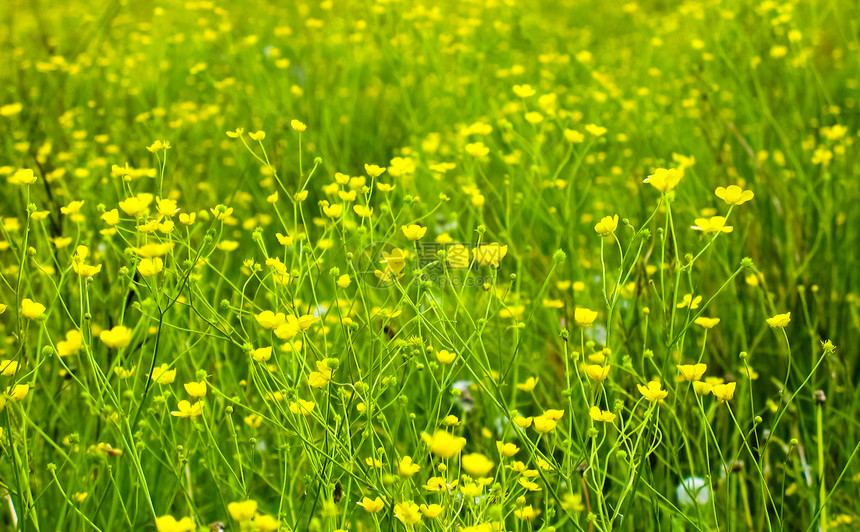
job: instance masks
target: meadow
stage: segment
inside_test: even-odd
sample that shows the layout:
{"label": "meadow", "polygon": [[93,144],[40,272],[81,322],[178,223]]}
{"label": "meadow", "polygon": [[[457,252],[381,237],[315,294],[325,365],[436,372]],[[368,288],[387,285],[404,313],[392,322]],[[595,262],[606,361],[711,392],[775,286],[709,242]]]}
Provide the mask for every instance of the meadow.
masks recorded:
{"label": "meadow", "polygon": [[850,0],[683,1],[465,0],[270,1],[6,0],[0,6],[0,511],[0,531],[446,531],[848,531],[860,528],[860,173],[857,147],[860,97],[860,5]]}

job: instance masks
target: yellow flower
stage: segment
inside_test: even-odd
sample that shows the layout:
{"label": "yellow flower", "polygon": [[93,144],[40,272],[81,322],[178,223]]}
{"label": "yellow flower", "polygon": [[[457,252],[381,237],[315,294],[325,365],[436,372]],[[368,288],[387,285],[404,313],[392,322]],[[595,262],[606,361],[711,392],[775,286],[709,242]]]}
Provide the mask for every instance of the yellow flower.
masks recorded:
{"label": "yellow flower", "polygon": [[587,327],[592,326],[598,315],[598,312],[582,307],[577,307],[574,312],[574,320],[576,324],[582,327]]}
{"label": "yellow flower", "polygon": [[103,265],[88,265],[82,262],[76,261],[78,260],[73,260],[72,265],[73,269],[79,276],[84,277],[92,277],[101,271]]}
{"label": "yellow flower", "polygon": [[581,143],[585,140],[585,136],[580,132],[576,130],[569,129],[565,129],[564,132],[565,139],[569,142],[574,143]]}
{"label": "yellow flower", "polygon": [[532,492],[541,491],[540,486],[536,483],[528,480],[527,478],[522,477],[518,479],[518,483],[527,490]]}
{"label": "yellow flower", "polygon": [[82,207],[85,201],[82,200],[75,200],[77,201],[72,201],[66,206],[60,208],[61,213],[70,216],[71,221],[77,222],[82,221],[83,217],[80,213]]}
{"label": "yellow flower", "polygon": [[194,398],[200,398],[204,397],[207,393],[207,385],[205,381],[206,380],[198,382],[189,382],[184,384],[184,388],[189,395]]}
{"label": "yellow flower", "polygon": [[179,213],[179,221],[185,225],[189,225],[193,224],[196,219],[197,213]]}
{"label": "yellow flower", "polygon": [[10,117],[19,114],[23,108],[23,103],[17,102],[0,106],[0,116]]}
{"label": "yellow flower", "polygon": [[407,478],[411,477],[419,471],[420,467],[418,464],[415,464],[410,456],[404,456],[398,463],[398,475]]}
{"label": "yellow flower", "polygon": [[721,402],[724,402],[732,399],[736,388],[737,382],[729,382],[731,383],[712,385],[711,391],[716,398]]}
{"label": "yellow flower", "polygon": [[704,328],[709,329],[713,328],[720,322],[720,318],[714,318],[700,317],[696,319],[695,318],[694,323]]}
{"label": "yellow flower", "polygon": [[376,513],[380,511],[385,507],[383,501],[379,496],[375,499],[371,499],[368,497],[364,497],[357,505],[362,507],[367,513]]}
{"label": "yellow flower", "polygon": [[521,520],[530,521],[536,518],[540,512],[540,510],[535,510],[532,505],[527,505],[523,507],[514,511],[514,515]]}
{"label": "yellow flower", "polygon": [[235,521],[242,522],[247,522],[254,518],[258,505],[257,501],[251,500],[246,500],[239,502],[232,502],[227,505],[228,512]]}
{"label": "yellow flower", "polygon": [[390,277],[390,273],[399,277],[405,267],[407,255],[404,251],[399,248],[394,248],[389,252],[383,251],[381,263],[385,264],[385,269],[384,273]]}
{"label": "yellow flower", "polygon": [[151,219],[150,221],[144,224],[138,225],[134,228],[143,233],[150,234],[154,233],[158,228],[160,224],[158,219]]}
{"label": "yellow flower", "polygon": [[159,273],[163,270],[163,259],[155,257],[157,258],[142,258],[138,264],[137,269],[140,274],[145,277],[150,277]]}
{"label": "yellow flower", "polygon": [[273,330],[275,334],[280,340],[288,341],[295,337],[299,333],[300,329],[298,319],[291,315],[286,317],[286,321]]}
{"label": "yellow flower", "polygon": [[176,374],[176,369],[170,370],[168,364],[165,363],[158,367],[153,369],[152,376],[152,380],[162,385],[171,384],[174,382]]}
{"label": "yellow flower", "polygon": [[216,220],[222,221],[228,219],[232,214],[234,209],[231,207],[227,207],[220,204],[213,208],[210,208],[210,212],[212,213]]}
{"label": "yellow flower", "polygon": [[557,420],[553,419],[545,414],[544,415],[533,417],[533,426],[535,430],[540,433],[547,433],[555,429],[557,425]]}
{"label": "yellow flower", "polygon": [[35,183],[37,179],[36,175],[32,169],[19,169],[6,180],[11,184],[28,185]]}
{"label": "yellow flower", "polygon": [[487,476],[492,470],[495,464],[488,458],[484,455],[479,453],[471,453],[461,457],[461,464],[464,470],[469,474],[476,477],[480,477]]}
{"label": "yellow flower", "polygon": [[566,493],[563,497],[563,501],[561,503],[562,508],[572,512],[583,512],[586,508],[582,501],[582,496],[579,494]]}
{"label": "yellow flower", "polygon": [[650,402],[662,402],[668,394],[668,390],[662,390],[660,381],[652,380],[645,385],[637,384],[637,387],[640,393]]}
{"label": "yellow flower", "polygon": [[521,449],[512,443],[507,443],[500,441],[496,442],[497,449],[500,455],[506,457],[512,457]]}
{"label": "yellow flower", "polygon": [[114,368],[114,374],[116,375],[121,379],[127,379],[133,376],[135,373],[136,366],[132,366],[130,369],[126,369],[120,366]]}
{"label": "yellow flower", "polygon": [[542,306],[545,308],[559,309],[564,307],[564,302],[559,299],[554,299],[544,298],[542,301]]}
{"label": "yellow flower", "polygon": [[369,218],[373,213],[373,208],[368,206],[360,205],[354,205],[353,210],[357,215],[363,218]]}
{"label": "yellow flower", "polygon": [[825,166],[829,165],[833,157],[833,152],[822,145],[816,148],[816,149],[811,160],[812,163],[818,165],[820,164]]}
{"label": "yellow flower", "polygon": [[101,341],[111,349],[122,349],[129,345],[132,337],[132,330],[122,325],[118,325],[109,330],[104,330],[100,332],[99,337]]}
{"label": "yellow flower", "polygon": [[388,171],[392,177],[406,176],[414,174],[416,168],[415,161],[410,157],[395,157],[390,160]]}
{"label": "yellow flower", "polygon": [[465,269],[469,267],[470,261],[468,250],[461,244],[456,244],[451,246],[447,247],[447,261],[452,269]]}
{"label": "yellow flower", "polygon": [[420,504],[420,510],[425,518],[432,519],[436,518],[442,513],[445,508],[438,504],[432,504],[428,505],[424,504]]}
{"label": "yellow flower", "polygon": [[751,366],[747,366],[739,369],[740,373],[744,375],[748,378],[752,380],[758,379],[759,375]]}
{"label": "yellow flower", "polygon": [[543,121],[544,117],[541,113],[534,111],[530,112],[527,112],[524,116],[529,123],[534,125],[538,124]]}
{"label": "yellow flower", "polygon": [[617,416],[609,411],[602,410],[596,406],[592,406],[589,410],[589,414],[591,418],[595,421],[600,422],[607,422],[611,423],[615,420]]}
{"label": "yellow flower", "polygon": [[336,282],[339,287],[343,288],[347,288],[351,283],[351,279],[348,274],[344,274],[339,277],[338,278]]}
{"label": "yellow flower", "polygon": [[460,437],[456,437],[446,431],[438,430],[431,436],[425,433],[422,434],[422,439],[430,448],[433,453],[443,458],[451,458],[459,454],[466,443],[465,438]]}
{"label": "yellow flower", "polygon": [[536,91],[530,86],[532,85],[525,84],[521,85],[513,85],[513,92],[520,98],[524,99],[534,95]]}
{"label": "yellow flower", "polygon": [[726,218],[722,216],[713,216],[709,218],[699,218],[695,219],[696,225],[690,227],[693,229],[704,232],[705,234],[724,233],[731,233],[734,227],[726,225]]}
{"label": "yellow flower", "polygon": [[692,310],[699,308],[699,303],[703,300],[702,296],[697,296],[694,298],[692,294],[685,294],[681,302],[677,304],[677,308],[684,308],[688,307]]}
{"label": "yellow flower", "polygon": [[45,312],[46,308],[45,306],[32,300],[28,298],[24,298],[22,301],[22,314],[27,318],[32,320],[37,318]]}
{"label": "yellow flower", "polygon": [[332,205],[327,205],[323,207],[323,211],[325,215],[332,219],[339,218],[342,214],[343,210],[343,206],[339,204],[330,204]]}
{"label": "yellow flower", "polygon": [[255,517],[253,522],[254,526],[258,532],[277,532],[280,527],[280,521],[268,514],[257,514]]}
{"label": "yellow flower", "polygon": [[559,421],[564,415],[564,411],[559,409],[548,409],[542,414],[546,417],[555,421]]}
{"label": "yellow flower", "polygon": [[595,137],[599,137],[604,135],[608,130],[604,127],[598,126],[594,124],[588,124],[584,127],[588,133]]}
{"label": "yellow flower", "polygon": [[707,365],[703,363],[697,363],[695,364],[681,364],[677,365],[677,368],[682,377],[687,381],[697,381],[701,379],[707,369]]}
{"label": "yellow flower", "polygon": [[193,404],[186,400],[180,400],[177,405],[178,411],[172,411],[171,415],[176,417],[191,418],[200,416],[202,413],[204,403],[199,401]]}
{"label": "yellow flower", "polygon": [[413,241],[421,239],[427,232],[427,228],[416,224],[412,224],[408,225],[404,225],[400,228],[406,237],[406,238]]}
{"label": "yellow flower", "polygon": [[457,354],[444,349],[436,351],[436,357],[438,361],[444,364],[451,364],[456,358]]}
{"label": "yellow flower", "polygon": [[143,212],[147,208],[148,204],[136,196],[134,196],[119,202],[119,208],[129,216],[135,216]]}
{"label": "yellow flower", "polygon": [[723,200],[729,205],[740,205],[754,198],[754,193],[749,190],[744,190],[740,187],[736,185],[731,185],[728,187],[718,187],[715,191],[715,195],[719,198]]}
{"label": "yellow flower", "polygon": [[523,462],[519,461],[515,461],[510,465],[505,467],[511,470],[522,474],[530,478],[532,478],[537,475],[532,475],[532,470],[528,470],[527,466]]}
{"label": "yellow flower", "polygon": [[30,388],[29,384],[19,384],[14,386],[10,389],[7,388],[6,392],[11,400],[16,401],[21,401],[27,397]]}
{"label": "yellow flower", "polygon": [[18,369],[18,362],[13,360],[0,360],[0,373],[4,376],[14,376]]}
{"label": "yellow flower", "polygon": [[290,121],[290,124],[292,129],[298,132],[302,132],[306,130],[307,127],[306,124],[298,120],[294,119]]}
{"label": "yellow flower", "polygon": [[707,395],[712,391],[713,385],[707,382],[701,381],[693,381],[693,388],[696,394],[701,395]]}
{"label": "yellow flower", "polygon": [[457,479],[450,483],[448,483],[444,477],[432,477],[427,480],[427,483],[422,487],[429,491],[436,492],[451,489],[455,487],[457,483]]}
{"label": "yellow flower", "polygon": [[508,246],[497,243],[489,243],[491,244],[482,245],[475,249],[473,249],[473,256],[476,262],[482,266],[486,266],[499,267],[499,263],[507,255]]}
{"label": "yellow flower", "polygon": [[306,401],[299,398],[297,401],[290,403],[289,408],[292,413],[296,415],[310,415],[315,407],[315,403],[311,401]]}
{"label": "yellow flower", "polygon": [[286,316],[282,313],[276,313],[267,310],[261,312],[255,316],[256,321],[265,329],[274,330],[286,322]]}
{"label": "yellow flower", "polygon": [[[316,316],[310,315],[300,315],[296,320],[299,330],[304,331],[308,330],[312,325],[320,321],[322,319]],[[289,316],[288,319],[293,317]]]}
{"label": "yellow flower", "polygon": [[535,377],[529,377],[524,383],[520,383],[515,386],[519,389],[525,392],[530,392],[534,390],[539,379]]}
{"label": "yellow flower", "polygon": [[655,172],[642,182],[648,183],[661,192],[665,193],[673,190],[684,176],[683,171],[678,169],[669,169],[659,168],[654,171]]}
{"label": "yellow flower", "polygon": [[264,347],[252,350],[250,353],[254,361],[259,362],[264,362],[269,360],[271,356],[273,348],[270,346],[266,346],[268,347]]}
{"label": "yellow flower", "polygon": [[485,146],[483,142],[467,143],[464,150],[471,156],[476,158],[480,158],[485,156],[489,154],[489,148]]}
{"label": "yellow flower", "polygon": [[159,215],[166,217],[172,217],[180,210],[177,208],[177,204],[175,200],[163,198],[157,198],[156,203],[156,209]]}
{"label": "yellow flower", "polygon": [[176,244],[172,242],[164,242],[162,243],[149,243],[139,247],[131,248],[135,253],[141,257],[146,258],[160,257],[165,255],[171,251]]}
{"label": "yellow flower", "polygon": [[686,156],[677,153],[673,153],[672,156],[673,161],[677,163],[682,170],[694,166],[696,162],[695,156]]}
{"label": "yellow flower", "polygon": [[155,140],[151,146],[147,146],[147,150],[153,153],[163,150],[167,150],[171,148],[170,142],[165,140]]}
{"label": "yellow flower", "polygon": [[472,482],[467,484],[462,484],[460,487],[460,491],[465,495],[472,498],[476,498],[481,496],[483,492],[483,485],[476,483]]}
{"label": "yellow flower", "polygon": [[283,393],[279,391],[275,391],[277,392],[268,392],[264,395],[266,400],[278,402],[283,401],[284,397]]}
{"label": "yellow flower", "polygon": [[166,515],[155,518],[155,523],[157,532],[192,532],[197,529],[193,521],[190,517],[184,517],[177,521],[172,515]]}
{"label": "yellow flower", "polygon": [[773,328],[782,328],[788,325],[790,321],[791,311],[783,314],[778,314],[770,318],[767,318],[766,321],[769,326]]}
{"label": "yellow flower", "polygon": [[[261,131],[253,132],[249,132],[249,137],[253,140],[257,141],[261,141],[265,139],[266,135],[265,131],[259,130]],[[296,129],[295,126],[294,129]]]}
{"label": "yellow flower", "polygon": [[318,371],[311,372],[308,378],[308,382],[311,387],[320,388],[324,387],[331,381],[332,377],[333,369],[328,366],[329,358],[325,358],[315,363]]}
{"label": "yellow flower", "polygon": [[619,217],[616,213],[614,216],[607,216],[602,218],[599,223],[595,225],[594,230],[601,236],[608,236],[612,234],[616,231],[618,224]]}
{"label": "yellow flower", "polygon": [[413,525],[421,522],[421,515],[419,512],[419,506],[412,502],[402,502],[404,503],[399,503],[394,506],[394,516],[405,525]]}
{"label": "yellow flower", "polygon": [[372,178],[380,177],[379,176],[386,171],[386,168],[373,164],[365,164],[364,166],[366,174]]}
{"label": "yellow flower", "polygon": [[595,381],[603,381],[607,378],[611,368],[611,365],[603,366],[594,364],[585,366],[585,371],[588,377]]}

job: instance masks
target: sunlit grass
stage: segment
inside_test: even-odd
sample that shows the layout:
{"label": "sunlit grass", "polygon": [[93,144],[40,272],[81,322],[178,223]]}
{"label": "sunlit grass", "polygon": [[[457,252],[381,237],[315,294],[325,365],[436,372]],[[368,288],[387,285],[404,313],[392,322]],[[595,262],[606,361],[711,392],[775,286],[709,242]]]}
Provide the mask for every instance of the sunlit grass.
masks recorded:
{"label": "sunlit grass", "polygon": [[15,0],[1,5],[0,49],[7,60],[0,74],[0,218],[0,328],[6,341],[0,353],[0,528],[12,530],[257,530],[262,531],[463,530],[854,530],[859,522],[858,395],[860,184],[856,154],[860,16],[853,2],[390,2],[66,2],[53,6]]}

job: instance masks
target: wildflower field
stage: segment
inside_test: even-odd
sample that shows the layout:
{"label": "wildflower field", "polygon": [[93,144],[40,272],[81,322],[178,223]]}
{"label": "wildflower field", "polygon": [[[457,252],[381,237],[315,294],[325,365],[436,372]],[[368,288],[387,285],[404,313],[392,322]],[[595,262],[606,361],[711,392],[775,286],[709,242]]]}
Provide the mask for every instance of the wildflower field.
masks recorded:
{"label": "wildflower field", "polygon": [[854,0],[623,2],[559,0],[271,1],[6,0],[0,4],[0,442],[0,531],[586,531],[848,531],[860,529],[860,161],[860,9]]}

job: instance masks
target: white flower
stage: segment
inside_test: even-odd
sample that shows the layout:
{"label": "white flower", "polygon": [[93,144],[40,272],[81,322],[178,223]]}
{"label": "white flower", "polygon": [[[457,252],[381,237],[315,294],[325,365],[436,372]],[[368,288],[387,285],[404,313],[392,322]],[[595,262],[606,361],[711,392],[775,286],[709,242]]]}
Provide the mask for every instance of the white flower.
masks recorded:
{"label": "white flower", "polygon": [[678,502],[682,505],[690,505],[694,502],[700,505],[708,504],[710,497],[710,489],[705,478],[698,477],[686,477],[676,488],[676,495]]}
{"label": "white flower", "polygon": [[460,391],[461,392],[459,396],[455,398],[455,402],[464,412],[471,412],[474,406],[474,400],[469,390],[473,382],[468,380],[460,380],[453,383],[452,388]]}

